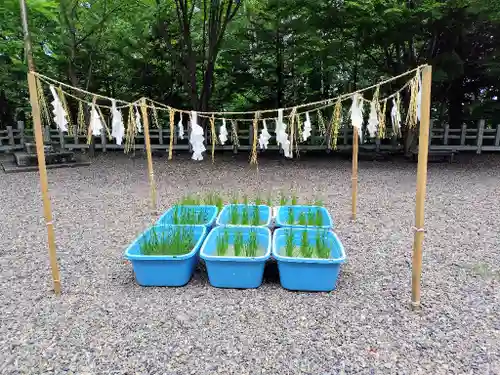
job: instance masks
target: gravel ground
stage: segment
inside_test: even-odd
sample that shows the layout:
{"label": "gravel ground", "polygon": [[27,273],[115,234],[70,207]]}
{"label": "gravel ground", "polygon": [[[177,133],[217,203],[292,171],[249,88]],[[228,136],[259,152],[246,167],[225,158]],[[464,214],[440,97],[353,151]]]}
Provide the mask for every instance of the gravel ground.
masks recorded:
{"label": "gravel ground", "polygon": [[189,161],[187,155],[178,156],[172,164],[159,157],[154,159],[160,206],[164,210],[181,195],[190,192],[215,190],[250,194],[295,189],[302,199],[321,197],[337,222],[337,232],[346,249],[348,263],[343,267],[336,292],[328,293],[302,293],[283,290],[272,271],[258,290],[226,290],[211,288],[204,273],[198,271],[189,284],[182,288],[143,288],[136,285],[131,267],[122,258],[124,248],[151,220],[145,158],[111,154],[97,156],[90,167],[49,171],[49,177],[64,295],[57,299],[52,291],[37,173],[0,174],[0,234],[3,242],[0,251],[0,374],[335,374],[500,374],[500,160],[499,156],[484,156],[452,164],[430,164],[422,288],[422,311],[410,311],[411,253],[415,197],[416,163],[360,161],[358,222],[350,223],[350,161],[308,157],[298,161],[261,160],[259,174],[249,168],[245,155],[233,160],[231,155],[219,156],[214,166],[207,160],[199,164]]}

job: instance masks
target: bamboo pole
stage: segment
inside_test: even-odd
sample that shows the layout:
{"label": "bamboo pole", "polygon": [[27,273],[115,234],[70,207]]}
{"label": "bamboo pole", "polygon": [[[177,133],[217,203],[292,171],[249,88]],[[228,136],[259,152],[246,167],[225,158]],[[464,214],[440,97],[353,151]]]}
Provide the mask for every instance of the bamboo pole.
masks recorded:
{"label": "bamboo pole", "polygon": [[157,207],[156,190],[154,177],[152,157],[150,138],[149,129],[149,123],[147,111],[147,106],[146,99],[142,97],[141,104],[141,108],[143,123],[145,142],[147,157],[149,177],[149,181],[151,193],[151,201],[152,209],[153,213],[156,213]]}
{"label": "bamboo pole", "polygon": [[358,181],[358,140],[359,142],[358,133],[358,129],[355,127],[353,127],[353,137],[352,160],[352,220],[356,220],[357,200],[358,184],[357,179]]}
{"label": "bamboo pole", "polygon": [[53,288],[56,295],[60,295],[61,291],[61,286],[59,269],[57,259],[55,240],[55,236],[50,199],[49,194],[44,149],[44,141],[42,129],[42,124],[35,76],[31,73],[35,71],[35,66],[32,53],[31,41],[28,26],[28,22],[26,5],[24,0],[20,0],[21,17],[24,35],[24,45],[29,71],[27,76],[30,100],[32,111],[33,122],[38,165],[41,192],[45,219],[48,235],[48,242],[49,258],[53,282]]}
{"label": "bamboo pole", "polygon": [[422,267],[422,245],[424,237],[424,215],[427,175],[428,152],[429,136],[430,112],[432,73],[432,66],[427,66],[423,68],[422,87],[421,114],[419,138],[419,150],[417,174],[416,208],[415,221],[415,229],[413,249],[412,268],[412,308],[420,308],[420,287]]}

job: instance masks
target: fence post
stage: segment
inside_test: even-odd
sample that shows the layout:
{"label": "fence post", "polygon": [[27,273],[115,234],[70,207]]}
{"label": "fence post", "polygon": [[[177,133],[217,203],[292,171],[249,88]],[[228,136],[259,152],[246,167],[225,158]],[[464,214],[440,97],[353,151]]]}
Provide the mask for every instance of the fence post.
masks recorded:
{"label": "fence post", "polygon": [[159,144],[162,145],[163,145],[164,142],[163,137],[163,129],[164,128],[160,127],[158,129],[158,134]]}
{"label": "fence post", "polygon": [[24,148],[25,141],[24,126],[24,121],[17,121],[17,126],[19,131],[20,137],[20,146],[21,144]]}
{"label": "fence post", "polygon": [[464,146],[466,141],[467,124],[462,124],[461,131],[461,137],[460,142],[461,146]]}
{"label": "fence post", "polygon": [[6,127],[7,129],[9,141],[9,145],[13,146],[15,145],[13,131],[12,126],[8,126]]}
{"label": "fence post", "polygon": [[477,154],[480,154],[483,142],[484,129],[485,125],[485,120],[479,120],[478,126],[477,139]]}
{"label": "fence post", "polygon": [[495,141],[495,146],[500,146],[500,125],[497,125]]}
{"label": "fence post", "polygon": [[106,132],[103,130],[101,133],[101,148],[103,153],[105,153],[107,149],[106,144],[107,146]]}
{"label": "fence post", "polygon": [[43,128],[43,138],[44,144],[51,144],[51,138],[50,131],[50,127],[47,126]]}
{"label": "fence post", "polygon": [[448,145],[449,129],[449,125],[447,122],[444,127],[443,146],[444,145]]}
{"label": "fence post", "polygon": [[65,143],[64,134],[60,129],[59,131],[59,139],[60,149],[63,150],[65,146]]}

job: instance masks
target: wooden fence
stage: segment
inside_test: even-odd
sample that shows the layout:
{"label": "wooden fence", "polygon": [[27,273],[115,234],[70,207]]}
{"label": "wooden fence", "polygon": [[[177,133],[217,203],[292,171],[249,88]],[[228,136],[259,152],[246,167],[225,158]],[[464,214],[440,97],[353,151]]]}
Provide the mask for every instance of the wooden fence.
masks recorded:
{"label": "wooden fence", "polygon": [[[461,151],[471,151],[479,154],[483,151],[500,151],[500,124],[494,128],[486,128],[484,120],[479,120],[477,127],[471,128],[464,124],[460,129],[452,129],[446,124],[442,127],[433,126],[431,121],[430,140],[430,150]],[[124,144],[118,145],[108,139],[104,134],[100,137],[94,137],[91,145],[87,144],[86,136],[79,135],[69,136],[60,132],[56,129],[45,128],[44,137],[46,143],[58,145],[63,149],[75,150],[84,149],[98,150],[104,152],[108,150],[124,150]],[[32,130],[24,130],[23,122],[19,122],[17,128],[8,126],[6,130],[0,130],[0,152],[11,152],[24,149],[24,142],[33,142],[33,135]],[[399,152],[403,150],[402,142],[395,137],[383,140],[371,139],[359,146],[362,150],[367,150]],[[170,146],[170,130],[163,128],[150,128],[151,146],[153,150],[168,151]],[[233,145],[229,142],[225,145],[216,145],[216,150],[231,150],[236,153],[240,150],[247,151],[251,149],[252,129],[238,129],[239,146]],[[327,150],[330,139],[318,136],[313,130],[311,137],[306,143],[299,143],[299,150]],[[340,128],[337,144],[339,150],[346,150],[351,149],[353,132],[351,127]],[[184,140],[178,139],[177,128],[174,135],[173,150],[189,150],[188,136],[184,136]],[[135,150],[145,149],[143,134],[138,134],[135,141]],[[206,131],[205,137],[208,150],[211,146],[210,131]],[[269,150],[277,150],[278,146],[269,144]],[[388,128],[386,133],[391,134],[393,129]],[[273,128],[268,130],[273,134]]]}

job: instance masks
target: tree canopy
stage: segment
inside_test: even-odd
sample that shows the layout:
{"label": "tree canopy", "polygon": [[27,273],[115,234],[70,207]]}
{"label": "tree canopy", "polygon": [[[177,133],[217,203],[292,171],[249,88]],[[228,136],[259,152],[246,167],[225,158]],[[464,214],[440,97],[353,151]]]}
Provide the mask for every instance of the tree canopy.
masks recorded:
{"label": "tree canopy", "polygon": [[[500,7],[497,2],[477,0],[326,0],[317,2],[304,0],[211,0],[27,0],[30,27],[37,71],[64,82],[109,96],[130,100],[147,96],[175,107],[202,110],[255,110],[272,107],[281,107],[331,97],[403,72],[424,63],[433,64],[433,117],[449,122],[452,127],[481,118],[496,122],[500,117],[500,108],[497,101],[500,72],[499,49],[496,42],[500,36]],[[0,5],[0,90],[2,94],[2,126],[13,120],[17,109],[29,109],[26,80],[27,73],[18,0],[5,0]]]}

